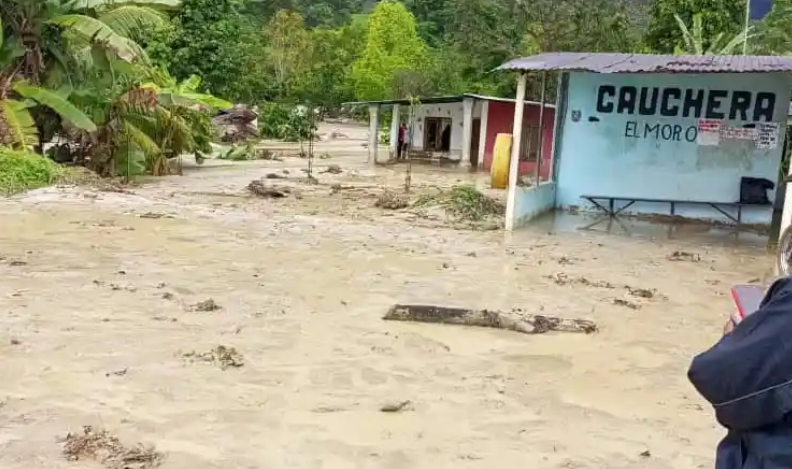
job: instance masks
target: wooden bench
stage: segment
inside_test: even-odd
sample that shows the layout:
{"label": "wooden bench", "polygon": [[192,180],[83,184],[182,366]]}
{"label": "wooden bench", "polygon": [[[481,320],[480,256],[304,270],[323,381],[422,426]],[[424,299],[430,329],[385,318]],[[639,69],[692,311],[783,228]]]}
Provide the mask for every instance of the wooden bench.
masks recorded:
{"label": "wooden bench", "polygon": [[[587,200],[607,215],[607,218],[615,218],[621,213],[636,203],[649,203],[670,204],[670,215],[676,215],[676,207],[679,205],[686,205],[709,206],[733,222],[739,227],[742,225],[742,213],[743,207],[767,207],[771,204],[747,204],[739,202],[725,202],[693,200],[650,198],[596,195],[581,195],[580,197]],[[727,211],[729,208],[738,210],[736,217]],[[617,209],[615,207],[616,202],[625,202],[627,203]],[[599,201],[608,202],[602,205]]]}

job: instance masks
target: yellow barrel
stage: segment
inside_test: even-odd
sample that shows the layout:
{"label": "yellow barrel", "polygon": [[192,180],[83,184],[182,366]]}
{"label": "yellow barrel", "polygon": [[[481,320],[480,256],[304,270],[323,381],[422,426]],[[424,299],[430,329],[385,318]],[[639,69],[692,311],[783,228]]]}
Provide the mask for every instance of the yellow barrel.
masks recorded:
{"label": "yellow barrel", "polygon": [[498,189],[505,189],[508,184],[511,148],[512,144],[512,134],[497,134],[493,150],[493,157],[491,167],[491,187]]}

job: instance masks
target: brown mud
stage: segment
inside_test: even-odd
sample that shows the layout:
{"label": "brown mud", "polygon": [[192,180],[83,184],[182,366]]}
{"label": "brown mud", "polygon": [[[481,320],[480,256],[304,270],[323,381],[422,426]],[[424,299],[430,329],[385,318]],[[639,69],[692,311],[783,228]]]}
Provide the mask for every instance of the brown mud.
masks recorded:
{"label": "brown mud", "polygon": [[[68,461],[58,438],[70,432],[79,436],[85,424],[108,430],[121,441],[155,445],[164,469],[223,468],[370,468],[409,469],[521,467],[678,469],[712,467],[715,444],[723,432],[685,377],[690,358],[714,342],[733,307],[728,289],[731,284],[768,280],[773,261],[758,247],[681,239],[667,240],[532,228],[507,236],[502,231],[461,230],[441,214],[377,207],[380,193],[402,190],[403,167],[367,168],[363,137],[319,144],[324,159],[315,163],[317,184],[305,184],[306,161],[298,158],[237,163],[211,161],[180,176],[145,182],[122,193],[79,188],[46,188],[0,203],[0,466],[5,469],[100,467],[101,461]],[[441,305],[593,320],[599,333],[526,335],[492,329],[382,321],[382,314],[397,303]],[[486,179],[465,170],[415,166],[411,196],[468,182],[483,188]],[[294,191],[284,198],[259,198],[246,190],[249,183],[275,173],[285,176],[274,180]]]}

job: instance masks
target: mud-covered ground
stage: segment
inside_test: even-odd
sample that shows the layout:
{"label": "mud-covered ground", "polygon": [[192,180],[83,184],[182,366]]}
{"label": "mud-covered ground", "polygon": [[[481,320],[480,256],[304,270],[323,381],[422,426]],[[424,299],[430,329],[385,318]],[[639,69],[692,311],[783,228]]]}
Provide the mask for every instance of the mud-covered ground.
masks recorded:
{"label": "mud-covered ground", "polygon": [[[721,434],[708,408],[684,377],[690,358],[715,340],[732,307],[728,292],[730,284],[767,281],[772,263],[759,245],[698,233],[668,241],[658,229],[653,237],[598,234],[555,228],[548,222],[507,237],[502,231],[452,229],[443,217],[373,207],[384,183],[396,189],[403,179],[402,168],[367,169],[362,137],[319,144],[331,158],[316,161],[319,185],[303,183],[305,160],[228,163],[212,161],[177,176],[145,183],[125,194],[73,188],[40,190],[0,203],[0,468],[13,469],[99,467],[87,450],[64,437],[89,425],[109,431],[121,441],[95,457],[107,467],[222,468],[610,468],[711,468],[715,445]],[[535,312],[595,320],[602,330],[595,335],[555,334],[531,336],[505,331],[381,321],[382,316],[393,303],[414,303]],[[460,170],[417,168],[412,178],[417,192],[467,182],[484,185],[483,179]],[[300,192],[276,201],[249,196],[244,187],[273,172],[295,180],[266,179]],[[153,446],[165,459],[138,457],[127,449],[139,443]],[[332,163],[343,169],[341,174],[323,173]]]}

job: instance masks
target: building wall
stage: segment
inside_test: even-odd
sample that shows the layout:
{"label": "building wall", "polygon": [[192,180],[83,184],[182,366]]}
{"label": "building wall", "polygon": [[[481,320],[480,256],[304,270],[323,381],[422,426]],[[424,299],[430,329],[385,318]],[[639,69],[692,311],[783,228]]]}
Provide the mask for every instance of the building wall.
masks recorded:
{"label": "building wall", "polygon": [[[490,100],[489,107],[484,156],[484,170],[490,171],[493,157],[493,150],[497,134],[502,133],[512,134],[513,128],[515,103]],[[548,179],[552,166],[553,127],[555,118],[555,109],[546,107],[544,118],[542,152],[543,156],[540,171],[542,180]],[[523,119],[524,125],[538,126],[541,106],[534,104],[525,104]],[[519,175],[527,174],[531,175],[535,174],[535,162],[521,162],[519,168]]]}
{"label": "building wall", "polygon": [[524,225],[532,219],[554,209],[556,192],[556,184],[552,181],[545,181],[536,186],[528,187],[522,187],[518,186],[515,201],[514,226],[517,227]]}
{"label": "building wall", "polygon": [[[424,138],[424,117],[449,117],[452,119],[450,144],[451,148],[451,153],[458,156],[461,155],[463,136],[463,126],[464,110],[462,101],[452,103],[430,104],[421,104],[416,111],[416,127],[413,133],[413,148],[419,150],[423,150]],[[473,109],[473,119],[481,117],[481,102],[476,102]],[[409,106],[402,106],[401,111],[405,117],[403,118],[408,120],[409,110]]]}
{"label": "building wall", "polygon": [[[593,208],[580,198],[582,194],[727,202],[738,202],[740,178],[744,176],[764,178],[776,182],[782,150],[792,81],[788,75],[779,73],[750,74],[599,74],[570,73],[567,108],[559,134],[561,139],[557,164],[557,205],[563,208],[574,206]],[[722,215],[707,207],[679,207],[677,213],[684,216],[723,219]],[[757,207],[743,213],[748,222],[769,222],[773,208]],[[761,143],[757,133],[767,119],[777,127],[777,141]],[[629,211],[647,213],[669,213],[668,204],[634,204]],[[699,89],[704,93],[700,116],[696,116]],[[631,112],[630,87],[635,87],[636,108]],[[651,106],[655,88],[658,96],[657,106]],[[642,89],[645,106],[640,107]],[[663,96],[667,98],[667,107],[663,107]]]}

